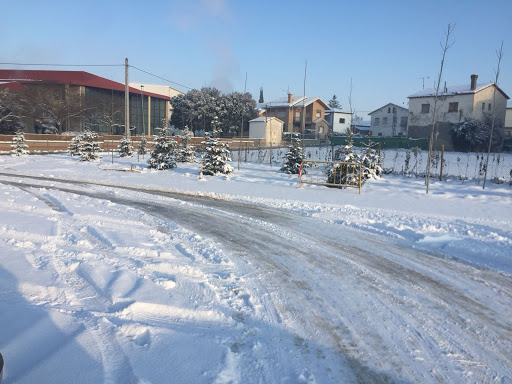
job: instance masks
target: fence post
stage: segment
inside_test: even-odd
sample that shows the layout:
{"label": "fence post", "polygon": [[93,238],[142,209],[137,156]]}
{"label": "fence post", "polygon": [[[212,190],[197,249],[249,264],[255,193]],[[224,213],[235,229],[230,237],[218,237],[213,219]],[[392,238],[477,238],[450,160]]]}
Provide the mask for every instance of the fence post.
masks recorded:
{"label": "fence post", "polygon": [[331,141],[331,154],[332,158],[331,161],[334,161],[334,145]]}
{"label": "fence post", "polygon": [[442,181],[443,171],[444,154],[444,145],[442,145],[441,148],[441,157],[440,176],[439,180]]}

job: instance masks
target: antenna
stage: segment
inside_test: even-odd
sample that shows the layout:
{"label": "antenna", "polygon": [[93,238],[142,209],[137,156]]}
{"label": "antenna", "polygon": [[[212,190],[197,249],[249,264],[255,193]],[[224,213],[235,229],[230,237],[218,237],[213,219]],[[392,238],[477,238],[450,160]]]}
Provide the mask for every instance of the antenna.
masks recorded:
{"label": "antenna", "polygon": [[424,83],[425,79],[429,79],[429,76],[425,76],[427,77],[420,77],[421,80],[422,78],[423,88],[424,90]]}

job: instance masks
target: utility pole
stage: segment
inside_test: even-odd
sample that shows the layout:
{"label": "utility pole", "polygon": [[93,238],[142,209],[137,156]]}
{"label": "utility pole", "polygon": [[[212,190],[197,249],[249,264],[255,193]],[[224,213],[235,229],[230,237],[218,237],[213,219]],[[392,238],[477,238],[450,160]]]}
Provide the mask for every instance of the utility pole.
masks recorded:
{"label": "utility pole", "polygon": [[[143,91],[144,85],[141,84],[141,104],[142,118],[143,128],[142,132],[143,136],[145,132],[144,115],[144,104],[143,100],[144,96],[143,95]],[[149,126],[149,122],[148,120],[148,124]]]}
{"label": "utility pole", "polygon": [[304,95],[302,111],[302,128],[301,126],[302,132],[302,146],[303,156],[305,152],[304,144],[305,126],[306,112],[305,108],[306,90],[306,83],[307,63],[307,59],[305,62],[304,81]]}
{"label": "utility pole", "polygon": [[[242,138],[244,119],[244,112],[243,99],[243,95],[242,98],[241,103],[242,101],[241,110],[241,120],[240,139],[239,147],[238,166],[238,170],[240,170],[241,154]],[[244,96],[246,92],[247,76],[247,71],[246,73],[244,89]]]}
{"label": "utility pole", "polygon": [[130,121],[129,116],[130,118],[129,109],[129,85],[128,62],[128,58],[125,58],[125,134],[128,139],[130,138]]}

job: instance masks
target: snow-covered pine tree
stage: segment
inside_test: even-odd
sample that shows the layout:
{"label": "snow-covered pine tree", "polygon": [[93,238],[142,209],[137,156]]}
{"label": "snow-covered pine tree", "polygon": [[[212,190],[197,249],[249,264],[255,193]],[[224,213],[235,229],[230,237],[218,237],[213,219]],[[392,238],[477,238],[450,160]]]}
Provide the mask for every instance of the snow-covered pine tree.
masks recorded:
{"label": "snow-covered pine tree", "polygon": [[363,150],[360,158],[360,162],[362,169],[362,178],[361,176],[362,183],[371,178],[375,179],[382,176],[383,171],[381,165],[382,162],[380,156],[374,148],[376,144],[370,139],[368,143]]}
{"label": "snow-covered pine tree", "polygon": [[[358,185],[359,181],[359,167],[357,167],[345,164],[338,164],[326,170],[327,183],[342,185]],[[360,157],[353,150],[353,133],[350,127],[346,129],[346,144],[335,151],[335,160],[344,163],[351,163],[360,164]]]}
{"label": "snow-covered pine tree", "polygon": [[[288,174],[298,174],[300,167],[301,163],[305,160],[303,148],[302,148],[300,139],[299,134],[293,134],[291,138],[291,144],[289,147],[289,151],[284,155],[286,160],[282,167],[281,166],[281,171],[285,172]],[[302,172],[304,175],[306,172],[305,167]]]}
{"label": "snow-covered pine tree", "polygon": [[70,143],[68,147],[68,152],[69,152],[71,156],[81,156],[82,135],[77,135],[71,139]]}
{"label": "snow-covered pine tree", "polygon": [[195,148],[189,145],[189,142],[192,136],[192,134],[187,126],[185,126],[182,135],[180,136],[181,148],[178,149],[176,158],[177,162],[191,163],[196,161]]}
{"label": "snow-covered pine tree", "polygon": [[97,141],[98,136],[96,133],[89,130],[85,130],[84,134],[82,136],[82,141],[80,147],[80,157],[81,155],[80,161],[95,161],[101,159],[99,155],[100,147]]}
{"label": "snow-covered pine tree", "polygon": [[13,144],[10,146],[11,150],[11,155],[16,156],[24,156],[29,154],[28,145],[26,144],[24,134],[22,130],[18,130],[14,136],[12,140]]}
{"label": "snow-covered pine tree", "polygon": [[138,154],[144,156],[147,152],[148,154],[147,145],[147,139],[144,134],[143,134],[140,139],[139,145],[137,150]]}
{"label": "snow-covered pine tree", "polygon": [[148,161],[149,168],[153,168],[159,170],[163,170],[170,169],[176,167],[176,149],[177,145],[176,141],[172,139],[168,136],[167,128],[155,128],[158,132],[157,136],[154,139],[155,145],[150,157]]}
{"label": "snow-covered pine tree", "polygon": [[221,132],[220,123],[216,115],[211,122],[212,132],[212,137],[201,143],[206,145],[203,155],[202,162],[202,166],[203,174],[207,175],[226,174],[233,172],[233,167],[226,163],[231,160],[230,155],[230,149],[228,144],[219,141],[219,137]]}
{"label": "snow-covered pine tree", "polygon": [[130,140],[126,135],[121,138],[118,146],[119,154],[120,157],[132,157],[133,155],[133,148],[131,140]]}

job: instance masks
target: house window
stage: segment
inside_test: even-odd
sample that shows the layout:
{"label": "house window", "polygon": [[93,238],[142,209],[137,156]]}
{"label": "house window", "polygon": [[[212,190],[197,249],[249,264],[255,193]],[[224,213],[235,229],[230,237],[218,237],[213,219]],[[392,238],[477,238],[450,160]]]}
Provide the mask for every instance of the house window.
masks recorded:
{"label": "house window", "polygon": [[458,102],[450,102],[449,105],[448,112],[457,112],[458,110]]}
{"label": "house window", "polygon": [[320,110],[316,110],[316,118],[320,118],[321,116],[321,111]]}
{"label": "house window", "polygon": [[393,113],[396,113],[396,107],[393,107]]}
{"label": "house window", "polygon": [[382,136],[382,135],[381,131],[379,134],[378,132],[378,136]]}
{"label": "house window", "polygon": [[488,106],[488,111],[491,111],[491,103],[489,103]]}
{"label": "house window", "polygon": [[400,127],[404,127],[404,129],[407,125],[407,117],[405,116],[403,117],[401,117],[400,126]]}
{"label": "house window", "polygon": [[400,132],[399,131],[398,136],[403,136],[403,134],[404,133]]}
{"label": "house window", "polygon": [[285,118],[286,116],[286,112],[284,111],[279,111],[278,113],[278,117],[281,118]]}
{"label": "house window", "polygon": [[300,111],[296,110],[295,113],[294,119],[295,121],[299,121],[300,119]]}
{"label": "house window", "polygon": [[421,113],[424,114],[429,113],[430,111],[430,104],[422,104],[421,107]]}
{"label": "house window", "polygon": [[388,124],[388,118],[386,117],[383,118],[383,122],[384,126],[386,124]]}
{"label": "house window", "polygon": [[482,111],[485,111],[485,103],[482,103]]}
{"label": "house window", "polygon": [[345,123],[345,119],[343,118],[339,118],[339,123],[345,124],[343,123]]}
{"label": "house window", "polygon": [[379,125],[379,118],[375,118],[374,121],[374,125],[377,126]]}

